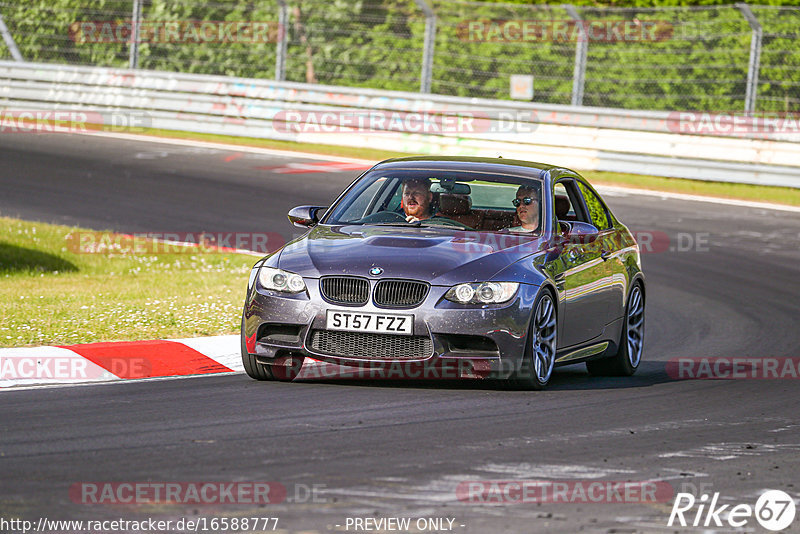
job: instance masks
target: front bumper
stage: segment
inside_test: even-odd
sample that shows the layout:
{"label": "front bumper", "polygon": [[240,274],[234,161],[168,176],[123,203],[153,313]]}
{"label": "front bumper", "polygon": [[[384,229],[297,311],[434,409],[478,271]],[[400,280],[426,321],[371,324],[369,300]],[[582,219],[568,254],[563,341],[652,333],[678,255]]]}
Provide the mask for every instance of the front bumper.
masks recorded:
{"label": "front bumper", "polygon": [[[380,369],[400,363],[413,366],[425,376],[425,369],[447,368],[459,376],[507,376],[521,364],[532,309],[539,287],[522,283],[516,296],[506,304],[464,306],[442,299],[449,287],[431,286],[425,301],[413,309],[399,309],[378,307],[371,301],[362,306],[348,306],[326,302],[320,293],[319,279],[305,279],[307,292],[294,295],[279,294],[256,285],[249,292],[244,309],[243,334],[247,351],[264,364],[285,365],[287,360],[296,357],[309,357],[319,361],[358,368]],[[432,352],[424,356],[388,358],[354,357],[347,354],[327,354],[314,349],[311,342],[313,331],[326,330],[326,315],[328,310],[414,315],[413,335],[431,339]],[[378,280],[371,280],[371,290]]]}

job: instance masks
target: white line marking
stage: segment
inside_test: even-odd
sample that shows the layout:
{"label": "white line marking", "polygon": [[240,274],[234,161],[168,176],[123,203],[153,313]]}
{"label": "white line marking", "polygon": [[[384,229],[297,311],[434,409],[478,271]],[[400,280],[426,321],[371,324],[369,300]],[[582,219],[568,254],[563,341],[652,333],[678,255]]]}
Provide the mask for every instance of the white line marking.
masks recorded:
{"label": "white line marking", "polygon": [[[119,379],[99,382],[89,382],[70,384],[63,383],[22,386],[16,386],[7,388],[3,388],[0,392],[5,393],[17,391],[36,389],[44,389],[85,386],[98,386],[128,384],[147,382],[190,379],[197,378],[206,378],[223,376],[244,375],[244,372],[225,372],[223,373],[218,373],[161,377],[154,377],[131,379]],[[248,377],[244,377],[248,380],[253,380]]]}
{"label": "white line marking", "polygon": [[636,195],[653,196],[665,199],[683,200],[705,202],[743,207],[747,207],[800,213],[800,206],[794,206],[775,204],[763,202],[750,201],[679,193],[658,191],[607,185],[595,185],[596,189],[602,193],[618,193]]}

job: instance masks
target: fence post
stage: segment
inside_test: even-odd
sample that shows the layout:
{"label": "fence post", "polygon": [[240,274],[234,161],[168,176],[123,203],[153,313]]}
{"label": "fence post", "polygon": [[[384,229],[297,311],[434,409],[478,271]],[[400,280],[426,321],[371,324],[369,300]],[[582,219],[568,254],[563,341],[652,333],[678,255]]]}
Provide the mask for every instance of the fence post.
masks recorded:
{"label": "fence post", "polygon": [[749,24],[752,31],[747,80],[745,102],[745,113],[753,113],[755,109],[755,103],[757,95],[760,61],[763,31],[761,26],[754,14],[746,3],[735,4]]}
{"label": "fence post", "polygon": [[278,22],[279,27],[278,32],[278,39],[276,47],[276,53],[275,76],[276,81],[285,81],[286,58],[288,41],[288,7],[285,0],[278,0],[279,7]]}
{"label": "fence post", "polygon": [[131,40],[129,48],[129,69],[137,69],[139,60],[139,28],[141,21],[141,0],[132,0]]}
{"label": "fence post", "polygon": [[3,39],[5,43],[8,48],[10,53],[14,60],[19,62],[23,62],[24,60],[15,42],[2,17],[2,14],[0,14],[0,34],[2,34]]}
{"label": "fence post", "polygon": [[571,102],[572,106],[583,106],[583,101],[585,78],[585,74],[588,46],[588,36],[582,19],[573,5],[565,3],[562,7],[566,10],[569,16],[576,22],[579,36],[576,45]]}
{"label": "fence post", "polygon": [[423,60],[421,74],[420,93],[431,93],[432,72],[434,55],[434,50],[436,27],[436,14],[426,0],[414,0],[424,13],[426,18],[423,48]]}

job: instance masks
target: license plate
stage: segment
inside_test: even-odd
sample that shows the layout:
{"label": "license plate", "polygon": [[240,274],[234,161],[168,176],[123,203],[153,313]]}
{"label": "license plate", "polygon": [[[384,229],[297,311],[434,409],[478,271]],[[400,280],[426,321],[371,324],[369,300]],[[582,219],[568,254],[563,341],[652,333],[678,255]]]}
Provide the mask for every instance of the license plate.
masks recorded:
{"label": "license plate", "polygon": [[372,313],[352,312],[327,310],[327,329],[334,330],[375,333],[411,335],[413,331],[413,315],[376,314]]}

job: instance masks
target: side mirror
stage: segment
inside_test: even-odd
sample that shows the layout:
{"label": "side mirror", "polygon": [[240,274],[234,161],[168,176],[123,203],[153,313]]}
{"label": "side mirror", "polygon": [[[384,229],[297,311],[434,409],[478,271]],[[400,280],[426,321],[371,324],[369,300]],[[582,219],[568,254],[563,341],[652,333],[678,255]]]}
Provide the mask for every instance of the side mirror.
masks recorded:
{"label": "side mirror", "polygon": [[328,207],[316,206],[299,206],[292,209],[288,212],[288,219],[294,226],[309,228],[315,226],[319,221],[319,217]]}
{"label": "side mirror", "polygon": [[597,238],[599,234],[599,230],[593,225],[588,223],[576,221],[566,223],[569,224],[569,229],[564,235],[567,240],[572,243],[588,244],[594,242]]}

